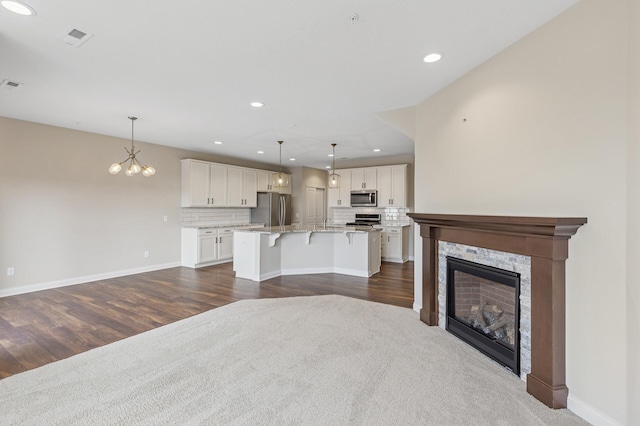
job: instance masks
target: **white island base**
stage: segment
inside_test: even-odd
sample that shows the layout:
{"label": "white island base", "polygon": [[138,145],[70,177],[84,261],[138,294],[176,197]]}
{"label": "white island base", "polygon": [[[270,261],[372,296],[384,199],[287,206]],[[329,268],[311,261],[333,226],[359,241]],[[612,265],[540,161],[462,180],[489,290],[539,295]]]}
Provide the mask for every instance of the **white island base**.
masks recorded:
{"label": "white island base", "polygon": [[329,230],[304,230],[288,227],[274,227],[261,230],[239,230],[234,232],[234,245],[233,268],[237,277],[259,282],[282,275],[291,275],[325,273],[337,273],[368,278],[380,270],[380,230],[347,230],[343,229]]}

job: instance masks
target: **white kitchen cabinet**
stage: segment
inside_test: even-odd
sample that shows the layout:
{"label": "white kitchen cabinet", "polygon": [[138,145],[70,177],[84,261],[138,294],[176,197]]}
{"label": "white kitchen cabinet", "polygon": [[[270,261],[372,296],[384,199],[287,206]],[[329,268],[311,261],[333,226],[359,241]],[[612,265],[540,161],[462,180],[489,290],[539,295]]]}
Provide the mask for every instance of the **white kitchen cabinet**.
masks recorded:
{"label": "white kitchen cabinet", "polygon": [[377,179],[377,169],[374,167],[368,167],[370,168],[351,169],[351,190],[376,189]]}
{"label": "white kitchen cabinet", "polygon": [[291,194],[291,186],[292,174],[282,173],[282,175],[287,177],[288,184],[284,187],[280,187],[274,186],[273,181],[273,176],[276,172],[261,170],[256,170],[257,178],[257,192],[277,192],[283,194]]}
{"label": "white kitchen cabinet", "polygon": [[227,207],[257,207],[257,172],[252,169],[248,169],[230,166],[227,170],[227,201]]}
{"label": "white kitchen cabinet", "polygon": [[217,247],[218,251],[217,256],[218,260],[232,259],[233,255],[233,228],[219,228],[217,238],[218,236],[218,245]]}
{"label": "white kitchen cabinet", "polygon": [[403,263],[408,260],[409,226],[384,226],[381,234],[382,242],[381,246],[382,252],[381,256],[383,260],[390,262]]}
{"label": "white kitchen cabinet", "polygon": [[344,169],[342,170],[335,170],[336,174],[340,175],[340,188],[328,188],[327,196],[328,198],[327,207],[350,207],[351,176],[351,169]]}
{"label": "white kitchen cabinet", "polygon": [[182,194],[181,207],[224,207],[227,203],[227,168],[222,165],[194,160],[187,159],[181,160],[182,174]]}
{"label": "white kitchen cabinet", "polygon": [[182,228],[181,235],[181,262],[182,266],[194,268],[225,262],[232,260],[233,254],[233,226],[226,228],[205,228],[201,229],[193,228]]}
{"label": "white kitchen cabinet", "polygon": [[213,229],[208,229],[206,230],[200,230],[198,234],[197,242],[198,246],[197,251],[197,255],[196,259],[198,264],[212,262],[217,260],[217,230]]}
{"label": "white kitchen cabinet", "polygon": [[399,165],[378,167],[377,170],[378,207],[406,207],[407,199],[407,164]]}
{"label": "white kitchen cabinet", "polygon": [[273,187],[271,180],[271,176],[272,172],[268,171],[260,170],[256,170],[257,178],[257,192],[278,192]]}

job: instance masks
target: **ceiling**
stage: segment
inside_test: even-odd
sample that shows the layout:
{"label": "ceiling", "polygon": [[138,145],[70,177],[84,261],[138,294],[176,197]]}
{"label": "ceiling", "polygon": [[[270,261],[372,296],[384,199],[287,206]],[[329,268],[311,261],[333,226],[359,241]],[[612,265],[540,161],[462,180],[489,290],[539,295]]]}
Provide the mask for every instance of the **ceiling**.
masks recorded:
{"label": "ceiling", "polygon": [[[130,138],[129,114],[137,116],[135,140],[275,164],[279,161],[277,140],[283,140],[283,166],[325,167],[330,164],[331,143],[336,143],[336,161],[414,154],[413,139],[382,121],[380,112],[414,106],[577,2],[573,0],[284,0],[254,1],[190,0],[181,2],[161,0],[25,0],[38,14],[31,17],[20,16],[0,7],[0,79],[23,83],[16,89],[0,88],[0,116],[125,138]],[[94,35],[79,47],[68,46],[61,38],[70,28]],[[428,65],[421,59],[432,51],[444,52],[443,60]],[[249,106],[252,100],[264,102],[262,109]]]}

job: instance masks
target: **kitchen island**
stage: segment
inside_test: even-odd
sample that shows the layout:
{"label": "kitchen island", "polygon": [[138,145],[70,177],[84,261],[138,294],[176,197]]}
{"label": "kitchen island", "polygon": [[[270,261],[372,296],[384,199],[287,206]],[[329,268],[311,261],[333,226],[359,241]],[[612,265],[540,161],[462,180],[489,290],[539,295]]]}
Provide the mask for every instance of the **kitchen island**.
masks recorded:
{"label": "kitchen island", "polygon": [[307,227],[291,226],[245,229],[234,231],[233,269],[239,278],[244,278],[259,282],[282,275],[292,275],[322,273],[337,273],[362,277],[368,277],[380,271],[380,230],[371,228],[311,226]]}

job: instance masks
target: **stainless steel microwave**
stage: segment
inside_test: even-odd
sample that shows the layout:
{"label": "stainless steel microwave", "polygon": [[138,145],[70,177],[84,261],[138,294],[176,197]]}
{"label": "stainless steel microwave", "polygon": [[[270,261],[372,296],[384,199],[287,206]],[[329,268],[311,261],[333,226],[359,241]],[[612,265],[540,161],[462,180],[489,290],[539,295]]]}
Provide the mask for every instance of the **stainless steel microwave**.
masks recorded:
{"label": "stainless steel microwave", "polygon": [[377,207],[377,191],[373,190],[358,190],[356,191],[351,191],[350,203],[351,207]]}

